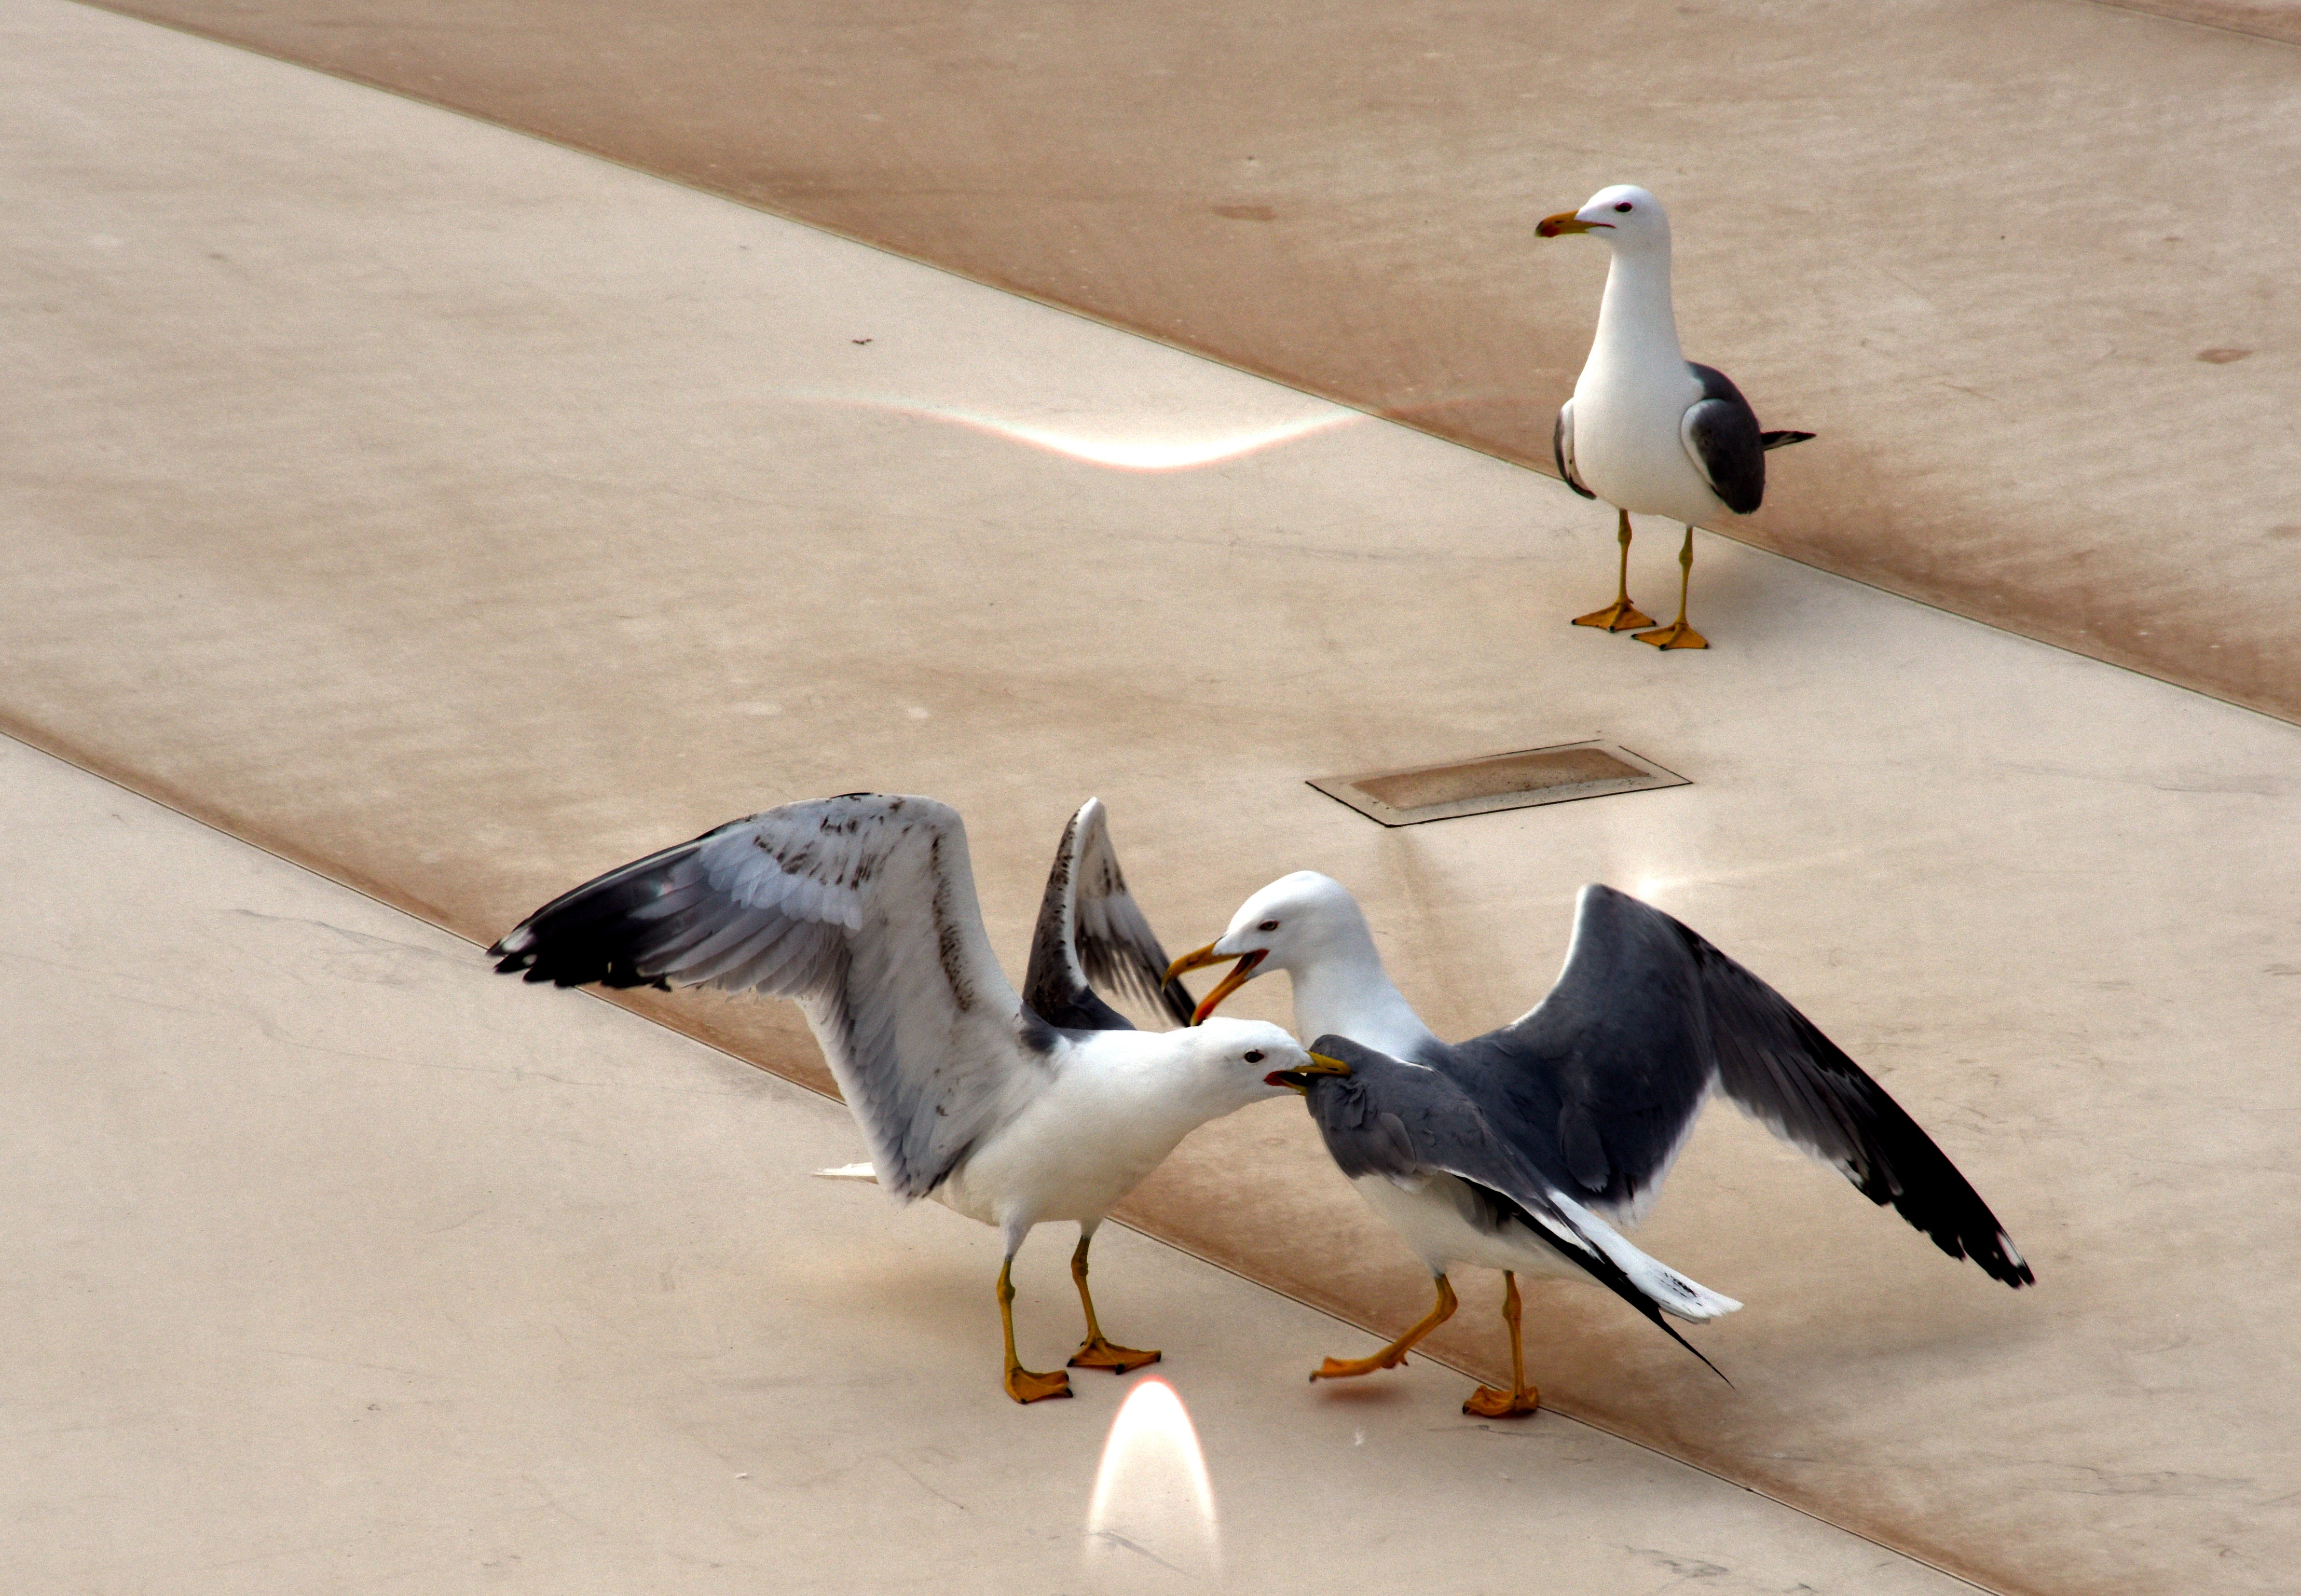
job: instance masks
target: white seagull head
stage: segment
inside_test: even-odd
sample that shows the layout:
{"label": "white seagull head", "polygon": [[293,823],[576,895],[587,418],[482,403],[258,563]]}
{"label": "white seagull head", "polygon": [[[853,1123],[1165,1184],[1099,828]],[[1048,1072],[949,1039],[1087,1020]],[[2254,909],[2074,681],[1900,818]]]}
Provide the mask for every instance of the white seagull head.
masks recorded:
{"label": "white seagull head", "polygon": [[1334,957],[1351,958],[1372,951],[1373,942],[1361,909],[1348,890],[1332,878],[1306,870],[1282,877],[1252,894],[1238,909],[1223,938],[1174,962],[1168,977],[1233,958],[1238,963],[1197,1007],[1195,1019],[1202,1024],[1226,999],[1253,977],[1273,970],[1296,971],[1309,963]]}
{"label": "white seagull head", "polygon": [[1587,233],[1598,238],[1617,253],[1668,253],[1671,242],[1668,217],[1653,194],[1639,187],[1618,184],[1599,190],[1578,211],[1551,215],[1538,223],[1537,233],[1544,238]]}
{"label": "white seagull head", "polygon": [[1252,1102],[1284,1095],[1295,1088],[1270,1078],[1283,1072],[1297,1073],[1316,1068],[1309,1054],[1282,1028],[1271,1023],[1217,1017],[1190,1029],[1164,1033],[1184,1048],[1201,1103],[1213,1114],[1226,1114]]}

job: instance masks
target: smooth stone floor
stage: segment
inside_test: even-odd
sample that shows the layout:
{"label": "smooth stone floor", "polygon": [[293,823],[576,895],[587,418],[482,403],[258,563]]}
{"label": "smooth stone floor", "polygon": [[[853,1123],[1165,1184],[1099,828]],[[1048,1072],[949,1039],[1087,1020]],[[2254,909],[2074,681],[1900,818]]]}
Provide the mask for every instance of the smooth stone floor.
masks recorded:
{"label": "smooth stone floor", "polygon": [[1535,221],[1617,180],[1654,188],[1676,220],[1679,318],[1688,353],[1733,373],[1768,422],[1821,435],[1772,464],[1765,510],[1719,530],[1827,569],[2301,722],[2301,67],[2297,0],[2164,0],[2148,4],[2249,33],[2074,0],[1451,0],[1442,6],[1387,0],[1161,0],[1161,4],[745,0],[116,0],[120,6],[532,130],[1192,347],[1550,471],[1552,422],[1589,345],[1605,253],[1586,240],[1538,241]]}
{"label": "smooth stone floor", "polygon": [[[1325,868],[1360,891],[1407,991],[1451,1034],[1522,1010],[1558,964],[1575,887],[1600,877],[1653,898],[1772,980],[1882,1078],[1979,1183],[2039,1267],[2035,1292],[1996,1288],[1728,1114],[1705,1124],[1642,1242],[1750,1308],[1698,1335],[1731,1389],[1597,1293],[1560,1284],[1534,1298],[1533,1372],[1552,1404],[2004,1591],[2282,1591],[2301,1555],[2292,1179],[2301,1124],[2293,1040],[2301,990],[2301,731],[1712,539],[1702,541],[1695,612],[1719,648],[1672,658],[1562,624],[1611,588],[1611,542],[1549,480],[965,281],[568,152],[272,62],[67,4],[15,3],[0,59],[15,135],[4,148],[5,545],[0,719],[21,735],[481,941],[582,876],[768,802],[859,788],[933,791],[965,809],[995,945],[1018,954],[1060,822],[1086,792],[1106,798],[1136,889],[1173,947],[1211,937],[1243,893],[1289,867]],[[1138,1195],[1135,1223],[1358,1324],[1397,1326],[1421,1312],[1427,1281],[1333,1175],[1299,1116],[1264,1112],[1209,1126]],[[1694,779],[1669,791],[1386,832],[1301,786],[1304,777],[1607,735]],[[821,1073],[788,1007],[666,999],[654,1011],[802,1080]],[[1286,424],[1325,430],[1193,472],[1114,472],[1079,456],[1239,447]],[[1495,1368],[1494,1282],[1475,1275],[1438,1350],[1462,1368]],[[1452,1425],[1460,1380],[1414,1387],[1415,1413]],[[513,990],[537,1014],[590,1000]],[[1284,1013],[1276,982],[1243,1009]]]}
{"label": "smooth stone floor", "polygon": [[[10,1329],[0,1368],[0,1581],[14,1595],[230,1592],[1097,1591],[1659,1592],[1669,1589],[1947,1596],[1970,1587],[1761,1498],[1562,1417],[1499,1428],[1452,1415],[1460,1379],[1426,1362],[1379,1391],[1329,1396],[1301,1375],[1346,1328],[1282,1297],[1114,1225],[1097,1239],[1096,1283],[1105,1320],[1164,1343],[1214,1479],[1224,1579],[1206,1579],[1204,1542],[1154,1518],[1106,1525],[1139,1549],[1089,1536],[1090,1487],[1125,1384],[1081,1378],[1075,1400],[1017,1410],[997,1387],[996,1235],[931,1203],[899,1210],[872,1188],[810,1175],[863,1155],[840,1106],[586,997],[551,1000],[491,977],[473,946],[6,740],[0,740],[0,853],[13,931],[0,965],[0,1104],[13,1151],[0,1165],[0,1311]],[[1049,1366],[1076,1341],[1066,1234],[1050,1227],[1026,1251],[1018,1309],[1026,1354]]]}

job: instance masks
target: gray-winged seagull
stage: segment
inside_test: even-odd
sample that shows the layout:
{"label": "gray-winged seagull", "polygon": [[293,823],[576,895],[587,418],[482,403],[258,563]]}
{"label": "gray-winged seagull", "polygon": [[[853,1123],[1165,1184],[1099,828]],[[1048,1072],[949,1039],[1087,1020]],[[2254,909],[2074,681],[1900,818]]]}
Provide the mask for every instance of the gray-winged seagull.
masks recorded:
{"label": "gray-winged seagull", "polygon": [[960,815],[931,798],[855,794],[774,808],[605,873],[541,907],[490,948],[499,971],[565,986],[707,985],[797,1000],[870,1148],[877,1181],[904,1202],[929,1196],[1002,1233],[1005,1254],[997,1288],[1005,1340],[1005,1389],[1019,1403],[1069,1394],[1067,1375],[1025,1370],[1016,1354],[1010,1266],[1026,1234],[1041,1221],[1074,1220],[1081,1229],[1072,1264],[1087,1334],[1070,1364],[1126,1372],[1161,1355],[1111,1344],[1100,1329],[1088,1286],[1087,1248],[1102,1217],[1197,1125],[1286,1090],[1266,1077],[1309,1060],[1283,1029],[1263,1023],[1225,1022],[1220,1031],[1137,1032],[1092,990],[1090,974],[1185,1012],[1163,976],[1167,960],[1122,878],[1100,803],[1090,799],[1067,828],[1044,897],[1024,995],[1016,993],[992,953],[982,922]]}
{"label": "gray-winged seagull", "polygon": [[1707,641],[1686,619],[1694,525],[1727,510],[1745,514],[1757,511],[1764,498],[1765,452],[1810,439],[1812,432],[1761,431],[1755,414],[1732,381],[1718,370],[1685,360],[1678,345],[1670,288],[1671,237],[1667,216],[1653,196],[1639,187],[1616,186],[1601,189],[1579,211],[1552,215],[1537,224],[1540,237],[1590,233],[1608,245],[1611,258],[1591,352],[1553,430],[1554,455],[1561,477],[1577,494],[1616,506],[1620,558],[1617,600],[1605,609],[1577,617],[1573,623],[1619,631],[1654,624],[1632,604],[1626,587],[1632,512],[1669,516],[1684,523],[1679,615],[1671,625],[1636,633],[1638,639],[1662,648],[1706,648]]}
{"label": "gray-winged seagull", "polygon": [[2031,1283],[2032,1272],[1986,1204],[1941,1150],[1880,1086],[1770,987],[1669,915],[1602,884],[1584,888],[1563,971],[1544,1001],[1512,1024],[1459,1044],[1439,1040],[1390,982],[1360,906],[1337,882],[1302,871],[1275,881],[1245,901],[1221,939],[1174,962],[1169,975],[1234,958],[1239,963],[1198,1006],[1201,1019],[1248,980],[1275,969],[1290,973],[1298,1031],[1314,1038],[1312,1067],[1274,1081],[1306,1091],[1330,1151],[1368,1201],[1425,1260],[1437,1282],[1433,1312],[1378,1354],[1359,1360],[1327,1359],[1314,1378],[1353,1376],[1392,1366],[1455,1308],[1446,1273],[1457,1262],[1503,1269],[1515,1390],[1479,1389],[1464,1411],[1493,1417],[1534,1411],[1538,1396],[1525,1380],[1515,1270],[1594,1277],[1662,1325],[1661,1313],[1703,1322],[1740,1306],[1684,1278],[1628,1244],[1609,1224],[1633,1224],[1651,1203],[1713,1090],[1801,1149],[1834,1166],[1876,1204],[1890,1203],[1952,1258],[1968,1258],[2010,1287]]}

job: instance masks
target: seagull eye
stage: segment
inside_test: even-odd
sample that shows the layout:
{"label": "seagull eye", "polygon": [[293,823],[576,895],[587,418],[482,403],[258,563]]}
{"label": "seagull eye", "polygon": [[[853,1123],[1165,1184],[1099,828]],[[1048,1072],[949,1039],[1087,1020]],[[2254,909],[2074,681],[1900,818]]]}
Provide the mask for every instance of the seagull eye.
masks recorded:
{"label": "seagull eye", "polygon": [[1617,213],[1627,213],[1635,209],[1632,202],[1619,202],[1613,207]]}
{"label": "seagull eye", "polygon": [[1274,919],[1265,921],[1259,923],[1258,930],[1264,932],[1272,932],[1279,928],[1280,922]]}
{"label": "seagull eye", "polygon": [[1265,1057],[1264,1053],[1258,1049],[1249,1051],[1243,1055],[1244,1062],[1251,1064],[1256,1064],[1263,1061]]}

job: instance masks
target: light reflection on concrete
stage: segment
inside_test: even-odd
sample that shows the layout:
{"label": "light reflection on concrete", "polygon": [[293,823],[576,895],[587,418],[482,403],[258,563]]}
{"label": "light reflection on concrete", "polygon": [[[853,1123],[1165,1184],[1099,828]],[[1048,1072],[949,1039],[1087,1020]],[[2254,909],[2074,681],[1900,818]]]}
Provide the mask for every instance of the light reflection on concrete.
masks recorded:
{"label": "light reflection on concrete", "polygon": [[1107,469],[1149,472],[1193,470],[1236,459],[1368,419],[1361,413],[1334,406],[1279,422],[1227,424],[1185,419],[1158,421],[1113,419],[1055,425],[950,406],[874,399],[821,398],[817,402],[852,405],[948,423]]}
{"label": "light reflection on concrete", "polygon": [[1221,1564],[1219,1527],[1214,1493],[1201,1445],[1187,1411],[1173,1386],[1153,1375],[1138,1383],[1117,1411],[1106,1441],[1086,1518],[1083,1560],[1096,1591],[1166,1590],[1219,1577]]}

